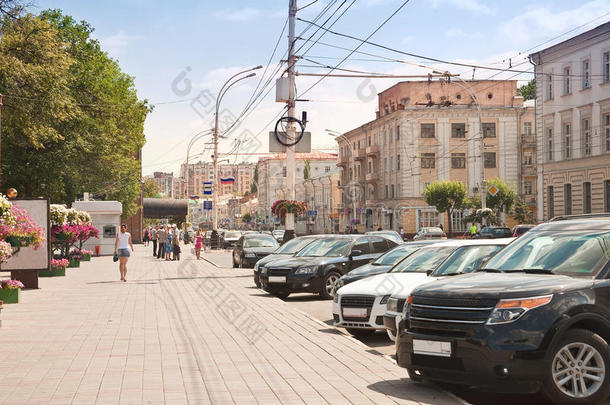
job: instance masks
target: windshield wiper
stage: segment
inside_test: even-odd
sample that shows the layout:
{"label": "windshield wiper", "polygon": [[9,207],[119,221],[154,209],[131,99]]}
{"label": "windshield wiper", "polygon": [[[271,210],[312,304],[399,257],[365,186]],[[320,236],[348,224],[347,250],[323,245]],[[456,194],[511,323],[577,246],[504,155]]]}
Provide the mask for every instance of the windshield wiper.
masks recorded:
{"label": "windshield wiper", "polygon": [[549,269],[537,268],[527,268],[525,269],[517,270],[518,272],[522,272],[530,274],[554,274],[554,271]]}
{"label": "windshield wiper", "polygon": [[485,272],[496,273],[500,273],[501,271],[497,269],[485,268],[483,268],[476,271],[481,272]]}

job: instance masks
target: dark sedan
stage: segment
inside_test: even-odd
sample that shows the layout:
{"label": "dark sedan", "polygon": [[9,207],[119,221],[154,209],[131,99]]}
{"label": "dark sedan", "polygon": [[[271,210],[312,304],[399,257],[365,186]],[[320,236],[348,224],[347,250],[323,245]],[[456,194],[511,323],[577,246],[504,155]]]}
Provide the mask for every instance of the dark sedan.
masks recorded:
{"label": "dark sedan", "polygon": [[278,243],[273,236],[262,234],[246,234],[238,240],[233,249],[233,267],[254,267],[256,262],[274,252],[279,247]]}
{"label": "dark sedan", "polygon": [[347,284],[372,276],[388,272],[394,265],[404,258],[410,255],[418,250],[422,247],[431,244],[440,242],[443,240],[438,240],[418,241],[410,242],[396,246],[391,250],[381,256],[374,261],[357,268],[342,276],[337,283],[337,289]]}
{"label": "dark sedan", "polygon": [[254,281],[256,286],[260,288],[261,286],[259,276],[260,278],[260,269],[269,263],[276,260],[283,259],[294,256],[296,254],[312,242],[320,237],[319,235],[309,235],[307,236],[298,237],[287,242],[271,254],[258,261],[254,267]]}
{"label": "dark sedan", "polygon": [[476,234],[475,238],[489,239],[502,238],[508,238],[513,236],[512,232],[509,228],[505,227],[496,227],[488,226],[483,228]]}
{"label": "dark sedan", "polygon": [[266,291],[283,299],[293,292],[302,292],[319,293],[323,299],[331,299],[336,288],[336,284],[342,275],[375,259],[396,245],[396,243],[381,237],[356,235],[339,235],[330,237],[323,237],[313,242],[292,258],[276,260],[261,268],[260,273],[260,283]]}

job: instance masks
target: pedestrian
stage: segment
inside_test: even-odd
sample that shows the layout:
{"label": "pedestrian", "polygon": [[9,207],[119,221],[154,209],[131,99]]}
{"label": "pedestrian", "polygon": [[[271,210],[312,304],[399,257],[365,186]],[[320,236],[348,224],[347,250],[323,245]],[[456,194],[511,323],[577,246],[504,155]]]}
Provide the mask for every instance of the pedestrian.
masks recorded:
{"label": "pedestrian", "polygon": [[471,238],[474,238],[476,236],[477,232],[477,227],[476,223],[472,223],[472,224],[470,228]]}
{"label": "pedestrian", "polygon": [[153,226],[155,227],[151,227],[150,238],[152,242],[153,248],[153,256],[156,256],[157,254],[157,238],[158,226]]}
{"label": "pedestrian", "polygon": [[120,228],[120,232],[116,235],[114,250],[114,254],[119,256],[119,265],[121,280],[126,283],[127,264],[130,254],[129,248],[133,252],[134,250],[132,242],[131,235],[127,230],[126,224],[122,224]]}
{"label": "pedestrian", "polygon": [[179,242],[179,238],[174,238],[173,243],[173,248],[172,246],[173,254],[173,260],[175,260],[179,261],[180,259],[181,248]]}
{"label": "pedestrian", "polygon": [[173,240],[175,239],[173,235],[170,231],[167,237],[167,242],[166,240],[164,248],[165,250],[165,260],[168,261],[172,260],[172,254]]}
{"label": "pedestrian", "polygon": [[445,230],[443,228],[443,224],[441,223],[440,222],[438,226],[441,230]]}
{"label": "pedestrian", "polygon": [[200,260],[200,256],[203,243],[203,239],[202,230],[200,229],[199,228],[195,237],[195,251],[197,260]]}
{"label": "pedestrian", "polygon": [[144,246],[147,247],[150,239],[149,227],[145,228],[143,234],[143,238]]}
{"label": "pedestrian", "polygon": [[157,259],[161,259],[165,258],[165,244],[167,241],[167,233],[164,226],[162,225],[157,233],[158,248],[157,251]]}

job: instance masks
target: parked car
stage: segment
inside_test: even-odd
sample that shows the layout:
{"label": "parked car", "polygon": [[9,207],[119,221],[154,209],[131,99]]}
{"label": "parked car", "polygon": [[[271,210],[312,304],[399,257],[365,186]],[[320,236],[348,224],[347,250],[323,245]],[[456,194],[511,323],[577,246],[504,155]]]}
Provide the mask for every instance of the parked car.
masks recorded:
{"label": "parked car", "polygon": [[248,234],[241,237],[235,245],[233,249],[233,267],[254,267],[256,262],[275,251],[279,246],[276,240],[271,235],[255,234]]}
{"label": "parked car", "polygon": [[397,343],[397,361],[416,380],[426,379],[478,387],[484,389],[527,393],[541,390],[553,403],[570,404],[596,404],[602,402],[610,392],[609,368],[610,362],[610,289],[608,281],[610,266],[610,214],[589,219],[573,218],[545,223],[534,228],[487,262],[480,271],[451,280],[443,280],[418,287],[407,300]]}
{"label": "parked car", "polygon": [[229,248],[234,246],[238,240],[242,237],[242,233],[240,231],[236,231],[232,230],[233,231],[226,231],[223,236],[222,241],[222,247],[225,249]]}
{"label": "parked car", "polygon": [[413,238],[414,241],[420,240],[433,239],[447,239],[445,232],[441,228],[437,227],[421,227],[418,231]]}
{"label": "parked car", "polygon": [[442,240],[429,240],[425,241],[417,241],[400,244],[373,261],[355,269],[342,276],[337,283],[337,288],[340,288],[355,281],[356,281],[379,274],[386,273],[398,262],[423,247],[431,244],[440,242]]}
{"label": "parked car", "polygon": [[522,235],[535,227],[535,225],[529,224],[521,224],[513,227],[511,231],[513,237],[518,237]]}
{"label": "parked car", "polygon": [[276,239],[279,243],[282,243],[285,231],[286,230],[276,230],[272,231],[272,234]]}
{"label": "parked car", "polygon": [[397,244],[379,236],[350,235],[336,235],[321,238],[310,244],[292,258],[274,261],[264,267],[260,273],[261,284],[266,291],[283,299],[293,292],[302,292],[319,293],[323,299],[331,299],[336,287],[335,285],[341,276],[351,270],[378,258],[382,254],[397,245]]}
{"label": "parked car", "polygon": [[294,238],[278,248],[277,250],[257,262],[254,267],[254,279],[255,285],[259,288],[261,287],[260,278],[260,271],[264,266],[273,261],[293,256],[315,240],[320,237],[317,235],[310,235]]}
{"label": "parked car", "polygon": [[373,231],[367,232],[364,234],[369,235],[381,236],[385,238],[393,241],[398,244],[400,244],[404,242],[404,241],[400,234],[395,231],[389,230],[383,230],[379,231]]}
{"label": "parked car", "polygon": [[513,232],[509,228],[505,227],[486,226],[481,229],[474,237],[476,239],[485,239],[502,238],[513,237]]}
{"label": "parked car", "polygon": [[384,317],[388,300],[392,294],[410,292],[415,286],[434,280],[430,276],[438,266],[455,253],[461,251],[461,247],[484,245],[492,245],[492,248],[483,247],[483,251],[495,251],[513,239],[500,241],[492,241],[454,240],[442,242],[423,247],[398,263],[387,273],[367,278],[347,285],[339,289],[333,301],[333,318],[335,326],[345,328],[349,333],[359,336],[370,334],[378,330],[385,330]]}

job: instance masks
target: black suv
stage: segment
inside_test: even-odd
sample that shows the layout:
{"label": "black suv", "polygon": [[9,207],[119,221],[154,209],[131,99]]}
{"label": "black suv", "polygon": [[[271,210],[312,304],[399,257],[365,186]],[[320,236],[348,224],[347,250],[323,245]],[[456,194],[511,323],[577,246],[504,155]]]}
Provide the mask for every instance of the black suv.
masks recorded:
{"label": "black suv", "polygon": [[590,219],[564,218],[537,226],[497,254],[478,272],[428,283],[415,289],[407,300],[396,346],[398,364],[406,368],[414,380],[426,379],[468,385],[496,391],[535,392],[541,389],[553,403],[578,404],[592,404],[600,402],[610,394],[610,220],[609,215]]}
{"label": "black suv", "polygon": [[323,299],[331,299],[336,289],[336,285],[340,277],[350,271],[374,260],[382,254],[397,245],[397,243],[378,236],[339,235],[330,237],[323,237],[311,243],[292,258],[276,260],[264,266],[259,266],[261,284],[264,290],[281,298],[287,297],[291,292],[304,292],[319,293]]}

